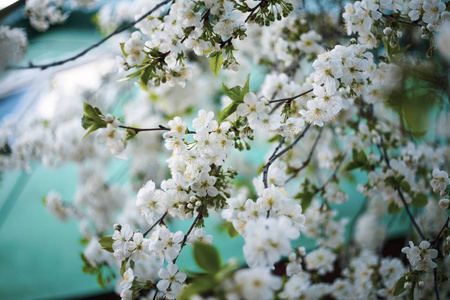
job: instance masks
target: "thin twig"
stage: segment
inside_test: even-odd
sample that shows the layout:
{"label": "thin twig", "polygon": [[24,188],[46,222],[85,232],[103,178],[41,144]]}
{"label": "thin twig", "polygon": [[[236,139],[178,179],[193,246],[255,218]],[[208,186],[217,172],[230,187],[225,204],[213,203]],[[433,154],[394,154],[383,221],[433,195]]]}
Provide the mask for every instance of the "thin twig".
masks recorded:
{"label": "thin twig", "polygon": [[[396,187],[396,189],[405,208],[405,210],[408,216],[412,223],[412,224],[416,231],[418,233],[422,240],[426,240],[425,236],[411,213],[408,205],[402,191],[400,187]],[[383,143],[381,134],[380,133],[381,141],[380,146],[382,150],[383,155],[382,155],[388,167],[388,168],[392,170],[392,168],[390,164],[390,160],[386,150],[382,143]]]}
{"label": "thin twig", "polygon": [[321,137],[323,131],[323,127],[322,126],[319,130],[319,132],[306,160],[304,161],[300,167],[295,169],[293,174],[286,180],[286,184],[288,182],[297,176],[299,172],[300,172],[309,165],[316,147],[318,144],[318,142]]}
{"label": "thin twig", "polygon": [[437,272],[437,267],[433,269],[434,285],[435,292],[436,296],[436,300],[440,300],[439,286]]}
{"label": "thin twig", "polygon": [[326,187],[332,180],[336,178],[337,173],[342,165],[343,162],[346,156],[346,154],[343,154],[338,163],[333,173],[317,191],[323,193],[324,192]]}
{"label": "thin twig", "polygon": [[205,206],[206,205],[203,205],[199,207],[199,211],[198,214],[193,222],[190,227],[186,234],[185,234],[181,244],[180,252],[179,253],[175,258],[173,261],[173,264],[175,264],[182,250],[186,243],[187,239],[191,233],[193,229],[197,223],[199,219],[203,217],[203,210]]}
{"label": "thin twig", "polygon": [[438,242],[441,235],[448,226],[450,221],[450,217],[448,217],[445,223],[439,232],[437,236],[433,242],[432,245],[433,249],[434,248],[436,247]]}
{"label": "thin twig", "polygon": [[308,124],[303,131],[290,145],[285,147],[282,151],[277,154],[271,156],[271,158],[263,168],[263,179],[264,187],[268,189],[268,185],[267,178],[269,169],[271,165],[272,164],[280,157],[285,153],[294,147],[304,136],[310,127],[312,125]]}
{"label": "thin twig", "polygon": [[379,254],[378,263],[379,266],[381,262],[381,260],[382,252],[387,241],[389,237],[389,231],[390,229],[393,225],[398,215],[399,214],[396,214],[392,216],[386,227],[385,234],[384,238],[378,250]]}
{"label": "thin twig", "polygon": [[95,48],[99,46],[105,42],[112,37],[132,27],[143,20],[151,14],[163,6],[172,1],[173,0],[166,0],[159,3],[146,13],[133,22],[127,24],[127,25],[118,28],[114,31],[96,43],[75,55],[65,59],[46,64],[33,64],[31,61],[28,66],[11,66],[7,69],[39,69],[44,70],[48,68],[64,64],[68,62],[73,61],[83,56]]}
{"label": "thin twig", "polygon": [[273,100],[269,100],[269,103],[274,103],[281,102],[292,101],[309,93],[313,91],[314,89],[312,88],[302,93],[295,96],[290,97],[286,98],[277,99]]}
{"label": "thin twig", "polygon": [[397,21],[401,23],[417,27],[421,27],[423,26],[414,21],[410,21],[402,19],[398,19],[390,15],[384,14],[382,14],[383,16],[384,17],[391,20],[392,21]]}
{"label": "thin twig", "polygon": [[354,218],[352,220],[349,226],[349,229],[348,234],[349,238],[348,242],[346,246],[344,258],[343,266],[347,266],[349,263],[350,247],[353,242],[353,236],[356,223],[358,220],[360,216],[366,209],[369,198],[365,196],[363,204],[360,207]]}
{"label": "thin twig", "polygon": [[[119,128],[127,129],[135,131],[136,133],[148,131],[170,131],[171,129],[167,127],[160,125],[158,127],[154,128],[139,128],[127,126],[121,125],[119,125]],[[193,134],[197,133],[195,131],[187,130],[186,133],[189,134]]]}
{"label": "thin twig", "polygon": [[163,125],[159,125],[159,127],[155,128],[141,128],[131,127],[127,126],[119,125],[119,128],[127,129],[135,131],[136,133],[144,131],[169,131],[172,129],[162,126]]}
{"label": "thin twig", "polygon": [[155,227],[163,221],[166,216],[167,216],[168,212],[166,212],[149,228],[143,235],[144,237]]}
{"label": "thin twig", "polygon": [[261,1],[254,7],[250,10],[250,13],[245,20],[244,23],[247,23],[253,15],[258,8],[263,4],[264,0]]}

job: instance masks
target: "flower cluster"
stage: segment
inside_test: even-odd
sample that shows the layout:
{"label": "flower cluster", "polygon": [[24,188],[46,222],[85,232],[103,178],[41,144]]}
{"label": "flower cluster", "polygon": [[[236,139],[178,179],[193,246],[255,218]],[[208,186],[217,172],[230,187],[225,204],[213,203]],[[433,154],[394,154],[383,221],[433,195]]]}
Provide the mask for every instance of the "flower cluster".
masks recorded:
{"label": "flower cluster", "polygon": [[16,28],[11,28],[8,26],[0,26],[0,71],[1,73],[8,63],[16,61],[22,59],[25,53],[28,43],[26,35],[24,31],[20,29]]}
{"label": "flower cluster", "polygon": [[[27,0],[25,6],[25,16],[29,19],[30,23],[36,30],[41,31],[47,31],[50,26],[63,23],[69,16],[70,12],[63,10],[66,5],[65,0]],[[99,0],[70,0],[69,3],[72,9],[77,9],[92,8]]]}
{"label": "flower cluster", "polygon": [[430,249],[431,244],[427,241],[422,241],[419,246],[415,246],[411,240],[409,243],[409,247],[402,248],[402,252],[405,253],[412,267],[416,270],[423,271],[428,269],[437,267],[436,263],[432,261],[438,256],[438,250],[432,248]]}

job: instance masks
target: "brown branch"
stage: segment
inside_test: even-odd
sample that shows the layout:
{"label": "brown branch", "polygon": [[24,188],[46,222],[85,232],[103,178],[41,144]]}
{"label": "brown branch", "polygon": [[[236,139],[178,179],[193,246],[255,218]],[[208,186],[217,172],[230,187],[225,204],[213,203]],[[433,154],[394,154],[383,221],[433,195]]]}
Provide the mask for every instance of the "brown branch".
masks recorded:
{"label": "brown branch", "polygon": [[258,10],[265,0],[261,0],[257,5],[250,10],[250,13],[245,20],[244,23],[247,23],[251,18],[257,10]]}
{"label": "brown branch", "polygon": [[294,174],[293,174],[286,180],[286,184],[288,182],[297,176],[299,172],[300,172],[309,165],[316,147],[317,147],[319,139],[320,139],[323,131],[323,127],[321,127],[314,143],[311,149],[307,158],[302,164],[299,168],[294,169]]}
{"label": "brown branch", "polygon": [[174,265],[175,264],[182,250],[186,243],[187,239],[191,233],[196,224],[197,224],[198,220],[202,218],[203,216],[203,210],[205,207],[205,205],[204,204],[199,207],[199,211],[194,221],[191,225],[187,233],[185,234],[183,239],[181,245],[180,251],[176,258],[173,261]]}
{"label": "brown branch", "polygon": [[417,27],[421,27],[423,26],[416,21],[410,21],[402,19],[398,19],[391,15],[383,14],[382,14],[386,19],[390,19],[392,21],[399,21],[397,22],[401,23]]}
{"label": "brown branch", "polygon": [[[171,129],[167,127],[160,125],[158,127],[154,128],[139,128],[127,126],[121,125],[119,125],[119,128],[121,128],[135,131],[136,133],[148,131],[170,131]],[[189,134],[193,134],[197,133],[195,131],[187,130],[186,133]]]}
{"label": "brown branch", "polygon": [[450,221],[450,217],[448,217],[445,223],[439,232],[437,236],[433,242],[432,241],[432,246],[434,249],[437,245],[437,243],[441,235],[448,226]]}
{"label": "brown branch", "polygon": [[116,35],[132,27],[143,20],[151,14],[160,8],[173,0],[164,0],[158,4],[146,13],[137,19],[137,20],[117,29],[96,43],[75,55],[65,59],[46,64],[34,64],[31,62],[26,66],[11,66],[7,69],[39,69],[44,70],[48,68],[58,66],[77,59],[83,56],[95,48],[99,46],[115,35]]}
{"label": "brown branch", "polygon": [[162,222],[163,222],[164,218],[167,216],[168,212],[165,212],[149,229],[143,234],[144,238],[154,227]]}
{"label": "brown branch", "polygon": [[267,163],[263,168],[263,179],[264,187],[268,189],[268,185],[267,178],[269,169],[272,164],[280,157],[285,153],[294,147],[304,136],[310,127],[312,125],[308,124],[303,131],[290,145],[285,147],[282,151],[278,153],[274,152],[271,157]]}
{"label": "brown branch", "polygon": [[281,102],[292,101],[309,93],[313,91],[314,90],[312,87],[311,89],[304,92],[295,96],[286,98],[271,100],[269,100],[269,103],[274,103]]}
{"label": "brown branch", "polygon": [[343,163],[344,160],[346,156],[346,154],[344,154],[340,159],[333,173],[317,191],[322,193],[324,192],[327,185],[334,179],[335,179],[338,172]]}
{"label": "brown branch", "polygon": [[119,128],[127,129],[135,131],[136,133],[144,131],[170,131],[170,128],[165,127],[161,125],[158,126],[160,127],[154,128],[141,128],[131,127],[127,126],[119,125]]}
{"label": "brown branch", "polygon": [[[408,205],[402,191],[400,187],[397,187],[396,190],[405,208],[405,210],[408,216],[411,221],[413,226],[423,241],[424,240],[426,239],[425,236],[421,230],[419,226],[415,220],[413,215],[411,213]],[[381,139],[381,141],[380,146],[383,151],[383,155],[382,155],[389,169],[392,170],[392,168],[390,164],[390,160],[386,150],[382,143],[383,143],[382,135],[379,132]]]}

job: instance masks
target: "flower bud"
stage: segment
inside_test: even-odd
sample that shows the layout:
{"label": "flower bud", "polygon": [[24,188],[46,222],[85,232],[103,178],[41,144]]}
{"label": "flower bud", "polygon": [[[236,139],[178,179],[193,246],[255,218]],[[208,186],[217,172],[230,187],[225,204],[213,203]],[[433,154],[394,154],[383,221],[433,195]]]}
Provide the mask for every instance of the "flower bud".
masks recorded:
{"label": "flower bud", "polygon": [[386,35],[390,35],[392,33],[392,29],[390,27],[386,27],[383,31],[384,34]]}
{"label": "flower bud", "polygon": [[108,123],[112,123],[115,119],[115,117],[110,114],[107,114],[105,117],[105,121]]}
{"label": "flower bud", "polygon": [[441,199],[439,202],[439,206],[443,209],[447,209],[449,205],[450,200],[445,198]]}

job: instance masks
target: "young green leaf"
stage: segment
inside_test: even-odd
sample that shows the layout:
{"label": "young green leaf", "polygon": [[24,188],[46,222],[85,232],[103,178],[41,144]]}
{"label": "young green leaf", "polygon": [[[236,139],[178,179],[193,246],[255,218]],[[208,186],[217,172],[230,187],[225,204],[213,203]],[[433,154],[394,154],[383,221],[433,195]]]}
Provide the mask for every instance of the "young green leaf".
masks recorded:
{"label": "young green leaf", "polygon": [[248,74],[246,80],[246,81],[243,88],[242,89],[242,94],[241,92],[242,98],[246,95],[245,94],[249,93],[250,89],[249,81],[250,79],[250,74]]}
{"label": "young green leaf", "polygon": [[224,92],[231,100],[240,102],[244,99],[242,97],[241,99],[242,89],[240,86],[236,86],[232,88],[228,88],[223,82],[222,84],[222,88]]}
{"label": "young green leaf", "polygon": [[398,296],[403,293],[406,289],[404,287],[406,280],[406,275],[403,275],[397,282],[395,285],[394,291],[393,294],[394,296]]}
{"label": "young green leaf", "polygon": [[225,108],[219,113],[218,120],[219,122],[223,122],[226,118],[235,112],[239,104],[240,103],[234,102],[233,102]]}
{"label": "young green leaf", "polygon": [[125,51],[124,49],[125,43],[119,43],[120,45],[121,50],[125,58],[129,57],[128,56],[128,55]]}
{"label": "young green leaf", "polygon": [[426,195],[422,193],[418,193],[413,197],[412,204],[413,205],[417,207],[423,207],[427,205],[428,201],[428,199]]}
{"label": "young green leaf", "polygon": [[210,64],[210,68],[216,77],[219,73],[223,62],[224,61],[223,57],[221,53],[217,54],[219,55],[215,55],[211,57]]}
{"label": "young green leaf", "polygon": [[192,296],[207,292],[213,289],[217,284],[216,279],[215,281],[213,277],[199,277],[195,279],[193,283],[189,284],[188,286],[184,288],[180,295],[178,295],[178,299],[190,299]]}
{"label": "young green leaf", "polygon": [[221,260],[220,255],[217,249],[213,246],[208,244],[202,243],[195,243],[193,247],[193,252],[194,258],[198,266],[209,273],[216,273],[220,268],[221,264]]}
{"label": "young green leaf", "polygon": [[114,251],[112,247],[114,241],[113,240],[111,235],[107,235],[109,236],[105,236],[100,239],[99,242],[103,249],[109,252],[111,252],[113,253]]}
{"label": "young green leaf", "polygon": [[228,233],[231,238],[233,238],[239,235],[239,234],[236,230],[231,222],[227,222],[226,224],[226,228]]}
{"label": "young green leaf", "polygon": [[388,207],[388,213],[392,214],[396,214],[400,212],[402,209],[402,207],[400,207],[396,204],[393,202],[391,202]]}

